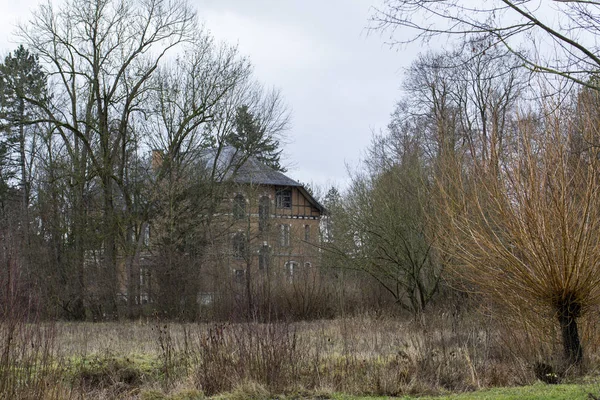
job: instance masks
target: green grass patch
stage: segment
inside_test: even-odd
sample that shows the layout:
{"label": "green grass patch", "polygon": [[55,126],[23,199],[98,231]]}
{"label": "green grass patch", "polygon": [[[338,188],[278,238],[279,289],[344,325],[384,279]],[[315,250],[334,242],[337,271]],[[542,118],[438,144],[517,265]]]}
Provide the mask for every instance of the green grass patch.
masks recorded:
{"label": "green grass patch", "polygon": [[142,392],[140,396],[140,400],[202,400],[205,398],[202,392],[195,390],[186,390],[172,394],[168,395],[156,390],[148,390]]}
{"label": "green grass patch", "polygon": [[[600,383],[588,384],[572,384],[550,385],[539,383],[534,385],[519,387],[495,388],[467,393],[436,396],[413,397],[409,396],[398,398],[407,400],[411,399],[428,400],[516,400],[568,400],[589,399],[588,394],[590,393],[600,398]],[[389,397],[361,397],[340,394],[332,396],[337,400],[362,400],[389,399]]]}
{"label": "green grass patch", "polygon": [[161,370],[160,365],[156,357],[135,354],[131,354],[127,356],[118,356],[110,354],[95,354],[83,357],[74,357],[67,362],[67,370],[73,383],[82,387],[89,389],[105,388],[118,383],[125,384],[131,386],[138,386],[145,382],[157,380],[161,374]]}

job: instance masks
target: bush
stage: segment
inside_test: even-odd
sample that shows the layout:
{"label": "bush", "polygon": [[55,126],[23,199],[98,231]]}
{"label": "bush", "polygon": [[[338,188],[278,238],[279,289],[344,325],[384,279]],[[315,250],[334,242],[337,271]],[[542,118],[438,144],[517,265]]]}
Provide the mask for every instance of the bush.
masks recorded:
{"label": "bush", "polygon": [[72,363],[72,377],[74,385],[79,387],[84,392],[100,389],[104,389],[118,386],[124,389],[134,387],[138,387],[147,381],[154,380],[159,374],[159,369],[157,364],[146,360],[132,357],[124,357],[107,354],[105,355],[95,355],[88,357],[84,357]]}

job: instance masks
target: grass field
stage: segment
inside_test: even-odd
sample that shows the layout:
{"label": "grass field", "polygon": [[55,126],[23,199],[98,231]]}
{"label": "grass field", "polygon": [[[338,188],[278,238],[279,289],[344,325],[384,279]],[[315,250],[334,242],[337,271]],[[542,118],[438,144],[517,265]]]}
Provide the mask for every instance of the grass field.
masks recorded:
{"label": "grass field", "polygon": [[[416,397],[401,397],[401,399],[438,400],[532,400],[579,400],[590,399],[589,393],[595,393],[597,396],[600,392],[600,384],[566,385],[550,385],[539,383],[533,385],[518,387],[486,389],[470,393],[468,393],[434,396]],[[341,400],[375,399],[374,397],[366,398],[343,396],[345,395],[338,395],[334,397]],[[384,399],[387,397],[378,397]]]}
{"label": "grass field", "polygon": [[[537,384],[520,387],[486,389],[468,393],[431,396],[402,396],[398,397],[382,396],[355,396],[340,394],[308,393],[299,393],[275,396],[266,392],[254,389],[249,391],[245,390],[227,393],[214,397],[218,399],[244,398],[261,399],[269,399],[278,398],[282,400],[301,399],[309,399],[358,400],[380,400],[393,398],[405,400],[529,400],[590,400],[590,393],[600,394],[600,384],[587,384],[577,385],[573,384],[551,385],[537,383]],[[190,400],[203,398],[201,394],[186,391],[175,394],[171,397],[162,397],[162,399],[186,399]],[[148,399],[152,396],[147,393]]]}
{"label": "grass field", "polygon": [[[477,399],[586,399],[589,392],[600,396],[600,381],[596,381],[595,352],[588,351],[586,381],[577,374],[558,372],[562,385],[549,385],[538,382],[532,362],[545,354],[529,351],[526,338],[508,341],[500,329],[477,319],[464,318],[458,323],[441,316],[417,323],[390,317],[361,316],[352,318],[310,322],[278,323],[172,324],[160,322],[17,324],[10,329],[4,325],[0,337],[5,347],[0,364],[0,391],[5,398],[58,399],[67,398],[106,399],[177,400],[207,398],[257,399],[278,398],[284,399],[319,398],[353,399],[368,398]],[[553,343],[547,350],[551,355]]]}

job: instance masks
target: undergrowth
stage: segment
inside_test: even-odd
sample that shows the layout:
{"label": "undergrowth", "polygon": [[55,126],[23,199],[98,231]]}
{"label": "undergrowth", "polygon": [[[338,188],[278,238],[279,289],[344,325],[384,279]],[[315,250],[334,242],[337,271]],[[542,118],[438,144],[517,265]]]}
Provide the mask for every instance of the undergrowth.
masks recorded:
{"label": "undergrowth", "polygon": [[[505,327],[477,317],[463,317],[459,324],[444,315],[430,316],[419,321],[364,315],[346,319],[288,323],[167,324],[163,323],[39,324],[23,323],[17,327],[2,326],[5,361],[0,367],[0,381],[3,397],[12,399],[113,398],[155,400],[166,399],[179,400],[209,397],[234,398],[329,398],[334,393],[369,396],[431,395],[468,392],[486,388],[532,384],[537,381],[535,366],[540,359],[551,364],[553,358],[530,349],[544,347],[522,332],[508,332]],[[598,373],[595,352],[591,352],[587,370],[593,375]],[[574,382],[577,377],[565,374],[556,377],[563,382]],[[596,349],[588,336],[588,349]]]}

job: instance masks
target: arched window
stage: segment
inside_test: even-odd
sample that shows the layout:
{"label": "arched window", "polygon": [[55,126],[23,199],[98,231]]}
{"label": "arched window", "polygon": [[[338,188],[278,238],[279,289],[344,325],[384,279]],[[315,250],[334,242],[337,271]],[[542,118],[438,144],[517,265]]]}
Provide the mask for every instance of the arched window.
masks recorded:
{"label": "arched window", "polygon": [[288,247],[290,246],[291,238],[291,234],[290,230],[291,228],[289,224],[281,224],[280,227],[280,246],[283,247]]}
{"label": "arched window", "polygon": [[288,282],[292,283],[294,281],[295,277],[298,273],[298,263],[295,261],[290,261],[286,262],[285,266]]}
{"label": "arched window", "polygon": [[269,268],[270,264],[270,254],[269,247],[266,243],[260,248],[259,253],[259,270],[266,270]]}
{"label": "arched window", "polygon": [[239,259],[244,258],[246,249],[246,240],[244,235],[240,232],[235,234],[233,238],[232,244],[233,250],[233,255],[234,257]]}
{"label": "arched window", "polygon": [[149,246],[150,244],[150,233],[151,235],[150,227],[149,223],[146,223],[142,225],[142,234],[143,242],[144,246]]}
{"label": "arched window", "polygon": [[244,196],[241,194],[237,194],[234,199],[233,206],[233,215],[235,219],[241,219],[245,218],[246,214],[246,202]]}
{"label": "arched window", "polygon": [[270,200],[268,196],[262,196],[259,200],[259,232],[263,232],[267,230],[270,216]]}

